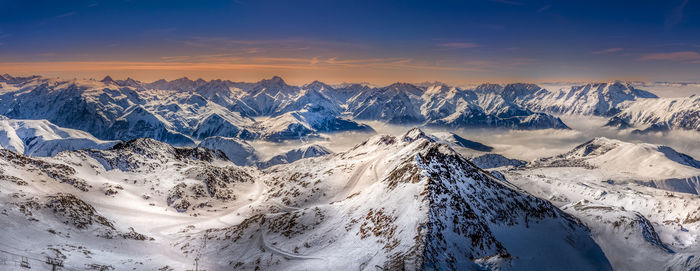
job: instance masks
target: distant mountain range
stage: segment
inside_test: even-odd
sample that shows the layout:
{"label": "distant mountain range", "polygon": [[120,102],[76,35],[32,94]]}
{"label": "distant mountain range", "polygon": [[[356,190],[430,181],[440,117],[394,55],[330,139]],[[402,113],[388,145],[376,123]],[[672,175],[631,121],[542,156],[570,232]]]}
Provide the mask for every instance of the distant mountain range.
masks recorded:
{"label": "distant mountain range", "polygon": [[358,122],[365,121],[379,121],[392,124],[422,125],[441,128],[565,129],[569,128],[557,115],[603,116],[609,118],[608,126],[644,132],[680,129],[700,131],[700,101],[698,97],[678,98],[659,98],[652,93],[621,82],[588,84],[552,91],[533,84],[482,84],[470,89],[463,89],[439,83],[414,85],[406,83],[397,83],[384,87],[372,87],[365,84],[346,84],[334,87],[318,81],[302,86],[288,85],[280,76],[252,83],[182,78],[170,81],[160,80],[148,84],[131,79],[115,80],[108,76],[101,80],[69,80],[51,79],[38,76],[16,77],[5,74],[0,79],[0,114],[12,119],[45,119],[58,126],[86,131],[102,140],[129,140],[146,136],[175,145],[186,146],[213,136],[276,141],[320,137],[322,133],[345,131],[373,131],[372,127]]}

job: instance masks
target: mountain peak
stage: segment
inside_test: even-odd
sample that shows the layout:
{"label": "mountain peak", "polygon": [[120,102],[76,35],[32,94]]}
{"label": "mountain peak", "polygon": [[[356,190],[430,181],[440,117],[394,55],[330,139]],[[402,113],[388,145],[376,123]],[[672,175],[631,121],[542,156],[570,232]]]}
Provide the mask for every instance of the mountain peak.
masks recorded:
{"label": "mountain peak", "polygon": [[304,86],[303,88],[309,89],[317,91],[323,91],[331,89],[333,89],[334,88],[329,85],[324,83],[317,80],[314,81]]}
{"label": "mountain peak", "polygon": [[117,81],[118,85],[123,86],[137,86],[141,83],[140,82],[133,79],[129,77],[126,78],[128,79],[123,80],[119,80]]}
{"label": "mountain peak", "polygon": [[421,138],[427,139],[428,140],[432,142],[435,141],[434,139],[429,136],[423,131],[419,128],[415,127],[406,132],[402,137],[402,141],[407,142],[412,142]]}
{"label": "mountain peak", "polygon": [[262,86],[263,87],[281,87],[288,86],[284,80],[281,77],[277,76],[273,76],[272,78],[268,79],[264,79],[258,82],[257,84]]}
{"label": "mountain peak", "polygon": [[500,93],[503,89],[503,88],[500,84],[484,83],[475,88],[474,91],[482,93]]}
{"label": "mountain peak", "polygon": [[107,84],[112,83],[115,81],[111,78],[112,77],[108,75],[106,76],[101,80],[99,81],[104,83]]}
{"label": "mountain peak", "polygon": [[279,76],[275,76],[277,75],[274,76],[270,79],[268,80],[272,83],[279,84],[286,84],[284,80]]}
{"label": "mountain peak", "polygon": [[441,93],[445,93],[451,90],[453,88],[445,84],[439,83],[437,84],[436,84],[428,86],[425,92],[425,94],[432,94]]}

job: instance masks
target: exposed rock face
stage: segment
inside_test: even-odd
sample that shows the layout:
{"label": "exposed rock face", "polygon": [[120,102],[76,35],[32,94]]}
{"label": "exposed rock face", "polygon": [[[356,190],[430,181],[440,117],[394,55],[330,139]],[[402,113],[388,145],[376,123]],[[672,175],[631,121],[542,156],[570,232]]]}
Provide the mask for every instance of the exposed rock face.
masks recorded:
{"label": "exposed rock face", "polygon": [[484,169],[488,169],[502,167],[507,166],[516,167],[520,167],[526,165],[526,162],[521,160],[515,159],[510,159],[498,154],[489,154],[491,153],[478,156],[470,159],[470,161],[480,168]]}

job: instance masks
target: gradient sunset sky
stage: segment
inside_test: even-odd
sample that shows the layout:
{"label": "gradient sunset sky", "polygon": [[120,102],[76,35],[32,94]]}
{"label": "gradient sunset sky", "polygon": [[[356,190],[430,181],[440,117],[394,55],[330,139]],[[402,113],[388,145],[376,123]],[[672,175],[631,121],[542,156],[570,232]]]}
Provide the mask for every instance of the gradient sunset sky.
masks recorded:
{"label": "gradient sunset sky", "polygon": [[364,81],[379,84],[401,81],[415,82],[436,80],[455,83],[529,81],[611,80],[700,81],[700,0],[638,1],[550,1],[500,0],[459,1],[258,1],[247,0],[211,1],[0,1],[0,72],[16,75],[38,74],[68,78],[99,78],[108,74],[118,78],[130,77],[145,81],[182,77],[252,81],[278,74],[290,82],[299,84],[319,80],[331,83]]}

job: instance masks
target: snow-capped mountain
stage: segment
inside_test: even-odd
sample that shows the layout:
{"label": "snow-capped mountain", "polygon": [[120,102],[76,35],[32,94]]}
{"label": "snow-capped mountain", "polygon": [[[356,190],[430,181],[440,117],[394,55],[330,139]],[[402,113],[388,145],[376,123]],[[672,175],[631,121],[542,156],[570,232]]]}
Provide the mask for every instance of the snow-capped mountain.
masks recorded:
{"label": "snow-capped mountain", "polygon": [[198,258],[200,267],[210,270],[251,269],[318,270],[359,268],[377,266],[387,269],[406,268],[450,270],[507,268],[609,270],[610,264],[584,224],[545,201],[523,193],[510,184],[498,180],[473,165],[446,145],[435,142],[433,137],[415,129],[399,137],[375,136],[348,151],[300,160],[292,164],[277,166],[266,172],[233,165],[222,152],[199,148],[178,148],[150,139],[138,139],[118,144],[108,150],[67,151],[50,158],[33,158],[0,149],[0,167],[2,174],[0,201],[3,249],[36,257],[59,256],[67,268],[188,269]]}
{"label": "snow-capped mountain", "polygon": [[365,120],[379,120],[394,124],[412,124],[421,123],[425,120],[420,110],[420,97],[422,90],[412,85],[403,83],[396,83],[389,86],[369,91],[361,92],[348,101],[348,109],[356,119]]}
{"label": "snow-capped mountain", "polygon": [[583,85],[578,85],[551,91],[539,87],[534,85],[515,85],[510,94],[512,101],[536,112],[543,112],[556,114],[575,115],[586,115],[611,116],[620,111],[621,107],[623,103],[640,99],[659,98],[655,95],[647,91],[638,89],[633,86],[629,83],[615,82],[609,83],[591,83]]}
{"label": "snow-capped mountain", "polygon": [[45,120],[13,120],[0,116],[0,148],[7,149],[22,154],[34,156],[52,156],[64,150],[74,150],[91,148],[98,149],[104,149],[109,148],[118,142],[116,141],[104,141],[98,139],[86,132],[78,130],[59,127]]}
{"label": "snow-capped mountain", "polygon": [[669,147],[644,143],[632,143],[600,137],[580,145],[568,152],[554,157],[544,158],[533,162],[533,166],[563,167],[570,166],[601,169],[602,171],[610,173],[609,179],[620,181],[633,181],[643,184],[673,191],[699,194],[700,190],[700,162],[687,155],[680,153]]}
{"label": "snow-capped mountain", "polygon": [[317,157],[333,153],[330,150],[322,146],[316,144],[312,144],[290,150],[280,154],[274,156],[266,160],[257,163],[258,168],[264,169],[275,165],[286,164],[294,162],[301,159]]}
{"label": "snow-capped mountain", "polygon": [[[547,128],[564,129],[568,128],[560,119],[546,114],[534,112],[523,108],[509,100],[500,85],[492,84],[482,84],[471,90],[462,90],[457,88],[440,85],[430,86],[422,96],[427,102],[421,107],[422,113],[428,117],[427,125],[437,127],[464,128],[495,128],[499,127],[517,129],[542,129]],[[510,88],[509,84],[506,88]]]}
{"label": "snow-capped mountain", "polygon": [[253,109],[256,116],[266,116],[273,115],[281,106],[287,100],[298,95],[300,91],[299,87],[288,85],[282,78],[275,76],[270,79],[265,79],[253,84],[244,86],[244,88],[248,93],[246,96],[241,98],[242,102],[243,102]]}
{"label": "snow-capped mountain", "polygon": [[[558,115],[588,116],[589,115],[610,117],[607,126],[623,129],[633,128],[637,132],[646,132],[667,131],[675,129],[700,131],[700,98],[693,96],[685,98],[660,98],[651,92],[635,88],[632,83],[614,82],[608,83],[592,83],[581,85],[576,85],[551,91],[532,84],[510,84],[503,87],[496,85],[485,85],[477,87],[475,91],[483,96],[492,95],[500,96],[507,101],[533,111]],[[498,102],[498,99],[486,98],[484,102],[491,103]]]}
{"label": "snow-capped mountain", "polygon": [[692,96],[684,98],[670,98],[648,99],[635,102],[628,105],[612,117],[606,125],[621,128],[633,128],[640,132],[663,132],[675,129],[679,129],[700,131],[700,96]]}

